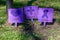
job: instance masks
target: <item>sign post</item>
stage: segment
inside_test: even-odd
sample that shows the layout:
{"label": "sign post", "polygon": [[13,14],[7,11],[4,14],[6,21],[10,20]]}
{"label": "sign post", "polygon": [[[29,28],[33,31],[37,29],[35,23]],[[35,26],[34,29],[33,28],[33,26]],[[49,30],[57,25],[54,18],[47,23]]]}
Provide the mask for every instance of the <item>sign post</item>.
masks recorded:
{"label": "sign post", "polygon": [[46,27],[46,22],[44,22],[44,27]]}
{"label": "sign post", "polygon": [[53,22],[53,15],[54,9],[52,8],[39,8],[38,13],[38,22],[44,22],[44,27],[46,27],[46,22]]}
{"label": "sign post", "polygon": [[17,23],[15,23],[15,27],[17,27]]}

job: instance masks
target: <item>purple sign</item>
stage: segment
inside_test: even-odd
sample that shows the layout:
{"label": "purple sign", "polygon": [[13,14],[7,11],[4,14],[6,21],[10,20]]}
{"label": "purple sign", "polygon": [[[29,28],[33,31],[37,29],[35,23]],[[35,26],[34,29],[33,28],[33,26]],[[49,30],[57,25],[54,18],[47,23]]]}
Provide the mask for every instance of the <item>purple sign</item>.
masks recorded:
{"label": "purple sign", "polygon": [[50,8],[39,8],[38,13],[38,21],[41,22],[52,22],[53,20],[53,15],[54,9]]}
{"label": "purple sign", "polygon": [[28,6],[24,7],[25,14],[27,19],[32,19],[37,18],[38,10],[38,6]]}
{"label": "purple sign", "polygon": [[11,23],[23,23],[23,9],[21,8],[10,8],[12,9],[8,9],[8,22]]}

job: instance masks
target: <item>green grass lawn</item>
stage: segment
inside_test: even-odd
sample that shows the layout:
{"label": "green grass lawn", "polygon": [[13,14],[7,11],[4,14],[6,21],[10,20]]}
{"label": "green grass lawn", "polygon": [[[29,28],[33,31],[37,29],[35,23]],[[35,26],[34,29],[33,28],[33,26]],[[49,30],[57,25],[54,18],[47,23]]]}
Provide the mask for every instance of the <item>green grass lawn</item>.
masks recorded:
{"label": "green grass lawn", "polygon": [[1,6],[0,9],[0,14],[1,12],[0,17],[0,25],[1,25],[6,22],[7,18],[6,7],[7,6]]}
{"label": "green grass lawn", "polygon": [[[0,40],[31,40],[32,38],[35,37],[35,38],[38,37],[38,38],[42,37],[42,35],[44,36],[45,34],[43,34],[41,35],[39,32],[40,30],[38,31],[38,33],[34,34],[35,36],[32,36],[29,34],[28,33],[22,33],[22,32],[20,32],[19,30],[16,30],[15,28],[13,28],[10,26],[7,25],[7,26],[4,26],[4,27],[2,25],[4,25],[6,22],[8,17],[6,12],[6,5],[4,5],[2,4],[0,5]],[[37,0],[37,1],[35,1],[32,3],[32,5],[38,5],[39,7],[51,7],[54,8],[57,12],[55,12],[56,19],[57,23],[60,23],[60,12],[56,10],[60,10],[60,0],[48,0],[47,2],[46,0]],[[56,28],[56,30],[54,28],[53,29],[52,28],[49,30],[49,32],[51,35],[48,36],[48,40],[57,40],[60,39],[60,30],[57,30],[58,29],[60,28],[60,26],[57,26],[58,28]],[[25,0],[24,1],[18,0],[18,1],[14,0],[14,4],[13,7],[23,7],[26,6],[28,2],[28,0],[25,1]],[[36,24],[39,24],[39,23],[35,22]],[[23,26],[20,26],[23,27]],[[38,3],[37,2],[38,2]],[[52,26],[53,27],[53,26]],[[47,30],[47,29],[46,30]]]}
{"label": "green grass lawn", "polygon": [[3,27],[1,28],[0,29],[0,40],[28,40],[32,37],[28,34],[24,34],[13,28],[9,27]]}

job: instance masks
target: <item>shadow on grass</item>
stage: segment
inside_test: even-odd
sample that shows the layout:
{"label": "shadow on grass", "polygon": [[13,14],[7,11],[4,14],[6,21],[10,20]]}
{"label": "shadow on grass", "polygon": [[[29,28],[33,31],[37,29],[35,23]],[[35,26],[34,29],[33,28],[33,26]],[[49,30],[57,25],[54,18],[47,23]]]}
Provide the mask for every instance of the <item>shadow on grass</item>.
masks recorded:
{"label": "shadow on grass", "polygon": [[23,32],[30,34],[28,35],[32,35],[30,36],[33,37],[34,40],[44,40],[44,38],[40,36],[40,37],[37,36],[33,34],[34,32],[33,33],[34,27],[34,26],[33,22],[29,22],[26,18],[26,15],[24,13],[24,22],[23,27],[24,25]]}
{"label": "shadow on grass", "polygon": [[13,8],[18,8],[26,6],[25,5],[19,2],[17,3],[13,3]]}
{"label": "shadow on grass", "polygon": [[35,0],[31,0],[33,1],[28,1],[27,6],[31,6],[33,2],[37,1]]}
{"label": "shadow on grass", "polygon": [[35,0],[31,0],[33,1],[29,1],[27,2],[29,3],[25,4],[18,2],[19,3],[15,2],[13,4],[13,8],[18,8],[26,6],[31,6],[34,1],[37,1]]}
{"label": "shadow on grass", "polygon": [[23,30],[24,32],[29,34],[29,36],[30,34],[33,39],[34,40],[45,40],[44,37],[41,36],[39,37],[34,34],[32,33],[34,33],[33,30],[34,29],[33,25],[27,24],[29,22],[26,22],[22,25],[24,25],[24,29]]}
{"label": "shadow on grass", "polygon": [[6,5],[6,2],[4,0],[0,0],[0,5],[2,6]]}

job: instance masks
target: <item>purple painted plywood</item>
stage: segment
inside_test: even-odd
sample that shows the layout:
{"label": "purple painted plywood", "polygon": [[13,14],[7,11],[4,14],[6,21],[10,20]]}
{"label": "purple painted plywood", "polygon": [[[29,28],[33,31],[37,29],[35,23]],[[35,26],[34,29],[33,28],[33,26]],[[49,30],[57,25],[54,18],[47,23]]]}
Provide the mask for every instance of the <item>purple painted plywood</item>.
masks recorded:
{"label": "purple painted plywood", "polygon": [[8,10],[8,22],[11,23],[23,23],[23,9],[21,8],[11,8],[9,9]]}
{"label": "purple painted plywood", "polygon": [[24,9],[25,14],[27,19],[32,19],[37,18],[38,10],[38,6],[25,6]]}
{"label": "purple painted plywood", "polygon": [[39,8],[38,13],[38,22],[52,22],[53,20],[53,15],[54,9],[52,8]]}

